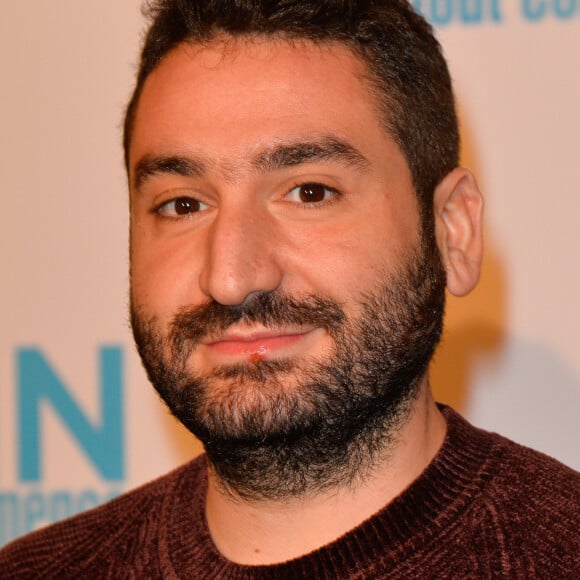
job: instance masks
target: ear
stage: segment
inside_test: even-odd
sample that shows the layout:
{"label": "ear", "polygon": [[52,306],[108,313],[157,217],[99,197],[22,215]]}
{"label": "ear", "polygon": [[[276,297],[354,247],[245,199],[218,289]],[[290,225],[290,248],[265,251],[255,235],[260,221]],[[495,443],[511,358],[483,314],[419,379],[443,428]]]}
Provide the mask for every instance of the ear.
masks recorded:
{"label": "ear", "polygon": [[445,177],[436,188],[434,196],[435,228],[436,238],[447,276],[447,288],[453,295],[460,296],[468,294],[476,285],[479,279],[483,253],[482,230],[483,199],[474,177],[466,168],[456,168]]}

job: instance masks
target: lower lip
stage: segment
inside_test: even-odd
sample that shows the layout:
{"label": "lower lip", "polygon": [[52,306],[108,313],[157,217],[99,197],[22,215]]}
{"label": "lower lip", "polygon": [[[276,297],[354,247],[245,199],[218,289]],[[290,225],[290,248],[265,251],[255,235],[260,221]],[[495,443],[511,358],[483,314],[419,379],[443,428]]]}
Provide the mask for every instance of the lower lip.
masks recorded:
{"label": "lower lip", "polygon": [[249,341],[238,341],[234,340],[230,341],[226,340],[213,343],[207,346],[210,350],[221,355],[234,356],[248,356],[257,355],[261,357],[265,357],[269,354],[282,350],[295,344],[304,338],[309,332],[305,333],[267,337]]}

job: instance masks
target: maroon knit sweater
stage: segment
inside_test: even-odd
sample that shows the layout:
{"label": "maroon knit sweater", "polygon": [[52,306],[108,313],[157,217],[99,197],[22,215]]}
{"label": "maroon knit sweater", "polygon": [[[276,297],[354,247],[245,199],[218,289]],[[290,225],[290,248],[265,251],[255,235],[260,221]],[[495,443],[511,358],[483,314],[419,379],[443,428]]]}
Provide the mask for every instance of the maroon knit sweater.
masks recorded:
{"label": "maroon knit sweater", "polygon": [[274,566],[239,566],[225,560],[211,541],[204,515],[206,484],[205,461],[201,458],[105,505],[15,541],[0,552],[0,578],[85,579],[110,578],[264,579],[268,578],[337,579],[423,579],[504,578],[556,580],[580,578],[580,475],[550,458],[472,426],[450,409],[444,409],[449,428],[443,447],[421,476],[401,495],[366,522],[329,545],[300,558]]}

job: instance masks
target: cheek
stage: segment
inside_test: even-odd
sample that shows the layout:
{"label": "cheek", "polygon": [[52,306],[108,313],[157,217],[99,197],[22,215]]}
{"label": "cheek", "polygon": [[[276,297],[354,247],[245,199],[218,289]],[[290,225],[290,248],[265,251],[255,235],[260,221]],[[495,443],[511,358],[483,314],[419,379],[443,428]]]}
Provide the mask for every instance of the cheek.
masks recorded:
{"label": "cheek", "polygon": [[400,248],[388,234],[388,228],[356,227],[352,223],[338,227],[318,229],[301,236],[294,235],[287,245],[287,257],[285,264],[286,289],[290,292],[302,291],[308,293],[318,293],[344,304],[354,300],[362,293],[372,290],[377,284],[378,274],[394,270],[399,262]]}
{"label": "cheek", "polygon": [[419,221],[413,198],[406,208],[395,207],[379,198],[365,210],[333,224],[322,227],[292,239],[292,259],[286,268],[287,276],[298,273],[308,292],[318,292],[343,304],[347,311],[357,306],[363,294],[373,292],[383,279],[395,276],[409,253],[419,242]]}
{"label": "cheek", "polygon": [[198,303],[201,299],[197,282],[199,275],[199,257],[194,250],[195,246],[183,240],[175,240],[170,243],[157,243],[147,235],[132,235],[131,244],[131,294],[133,302],[151,313],[161,317],[173,316],[177,309],[185,305]]}

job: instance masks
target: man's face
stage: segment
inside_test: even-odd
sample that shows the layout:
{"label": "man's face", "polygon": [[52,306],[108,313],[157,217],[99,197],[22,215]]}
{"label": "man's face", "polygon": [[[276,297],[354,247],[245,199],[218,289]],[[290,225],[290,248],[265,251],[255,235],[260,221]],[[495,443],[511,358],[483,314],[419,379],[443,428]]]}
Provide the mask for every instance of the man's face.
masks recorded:
{"label": "man's face", "polygon": [[[422,334],[423,310],[433,311],[432,287],[414,295],[426,275],[437,280],[437,297],[441,286],[437,267],[428,273],[430,257],[421,248],[419,214],[408,167],[397,145],[385,130],[362,63],[342,45],[260,40],[230,40],[229,45],[216,41],[206,46],[184,45],[171,52],[146,81],[137,110],[130,151],[132,307],[136,337],[147,368],[156,385],[170,403],[191,390],[192,401],[180,399],[180,407],[195,407],[194,415],[204,423],[197,431],[211,449],[211,440],[225,438],[228,427],[233,438],[283,436],[293,430],[291,415],[320,414],[311,392],[342,363],[340,374],[356,373],[367,350],[384,352],[385,364],[376,359],[378,379],[388,381],[391,350],[401,359],[415,357],[408,333]],[[432,346],[425,347],[416,366],[422,374]],[[422,377],[406,376],[407,390]],[[376,346],[367,334],[385,334]]]}

